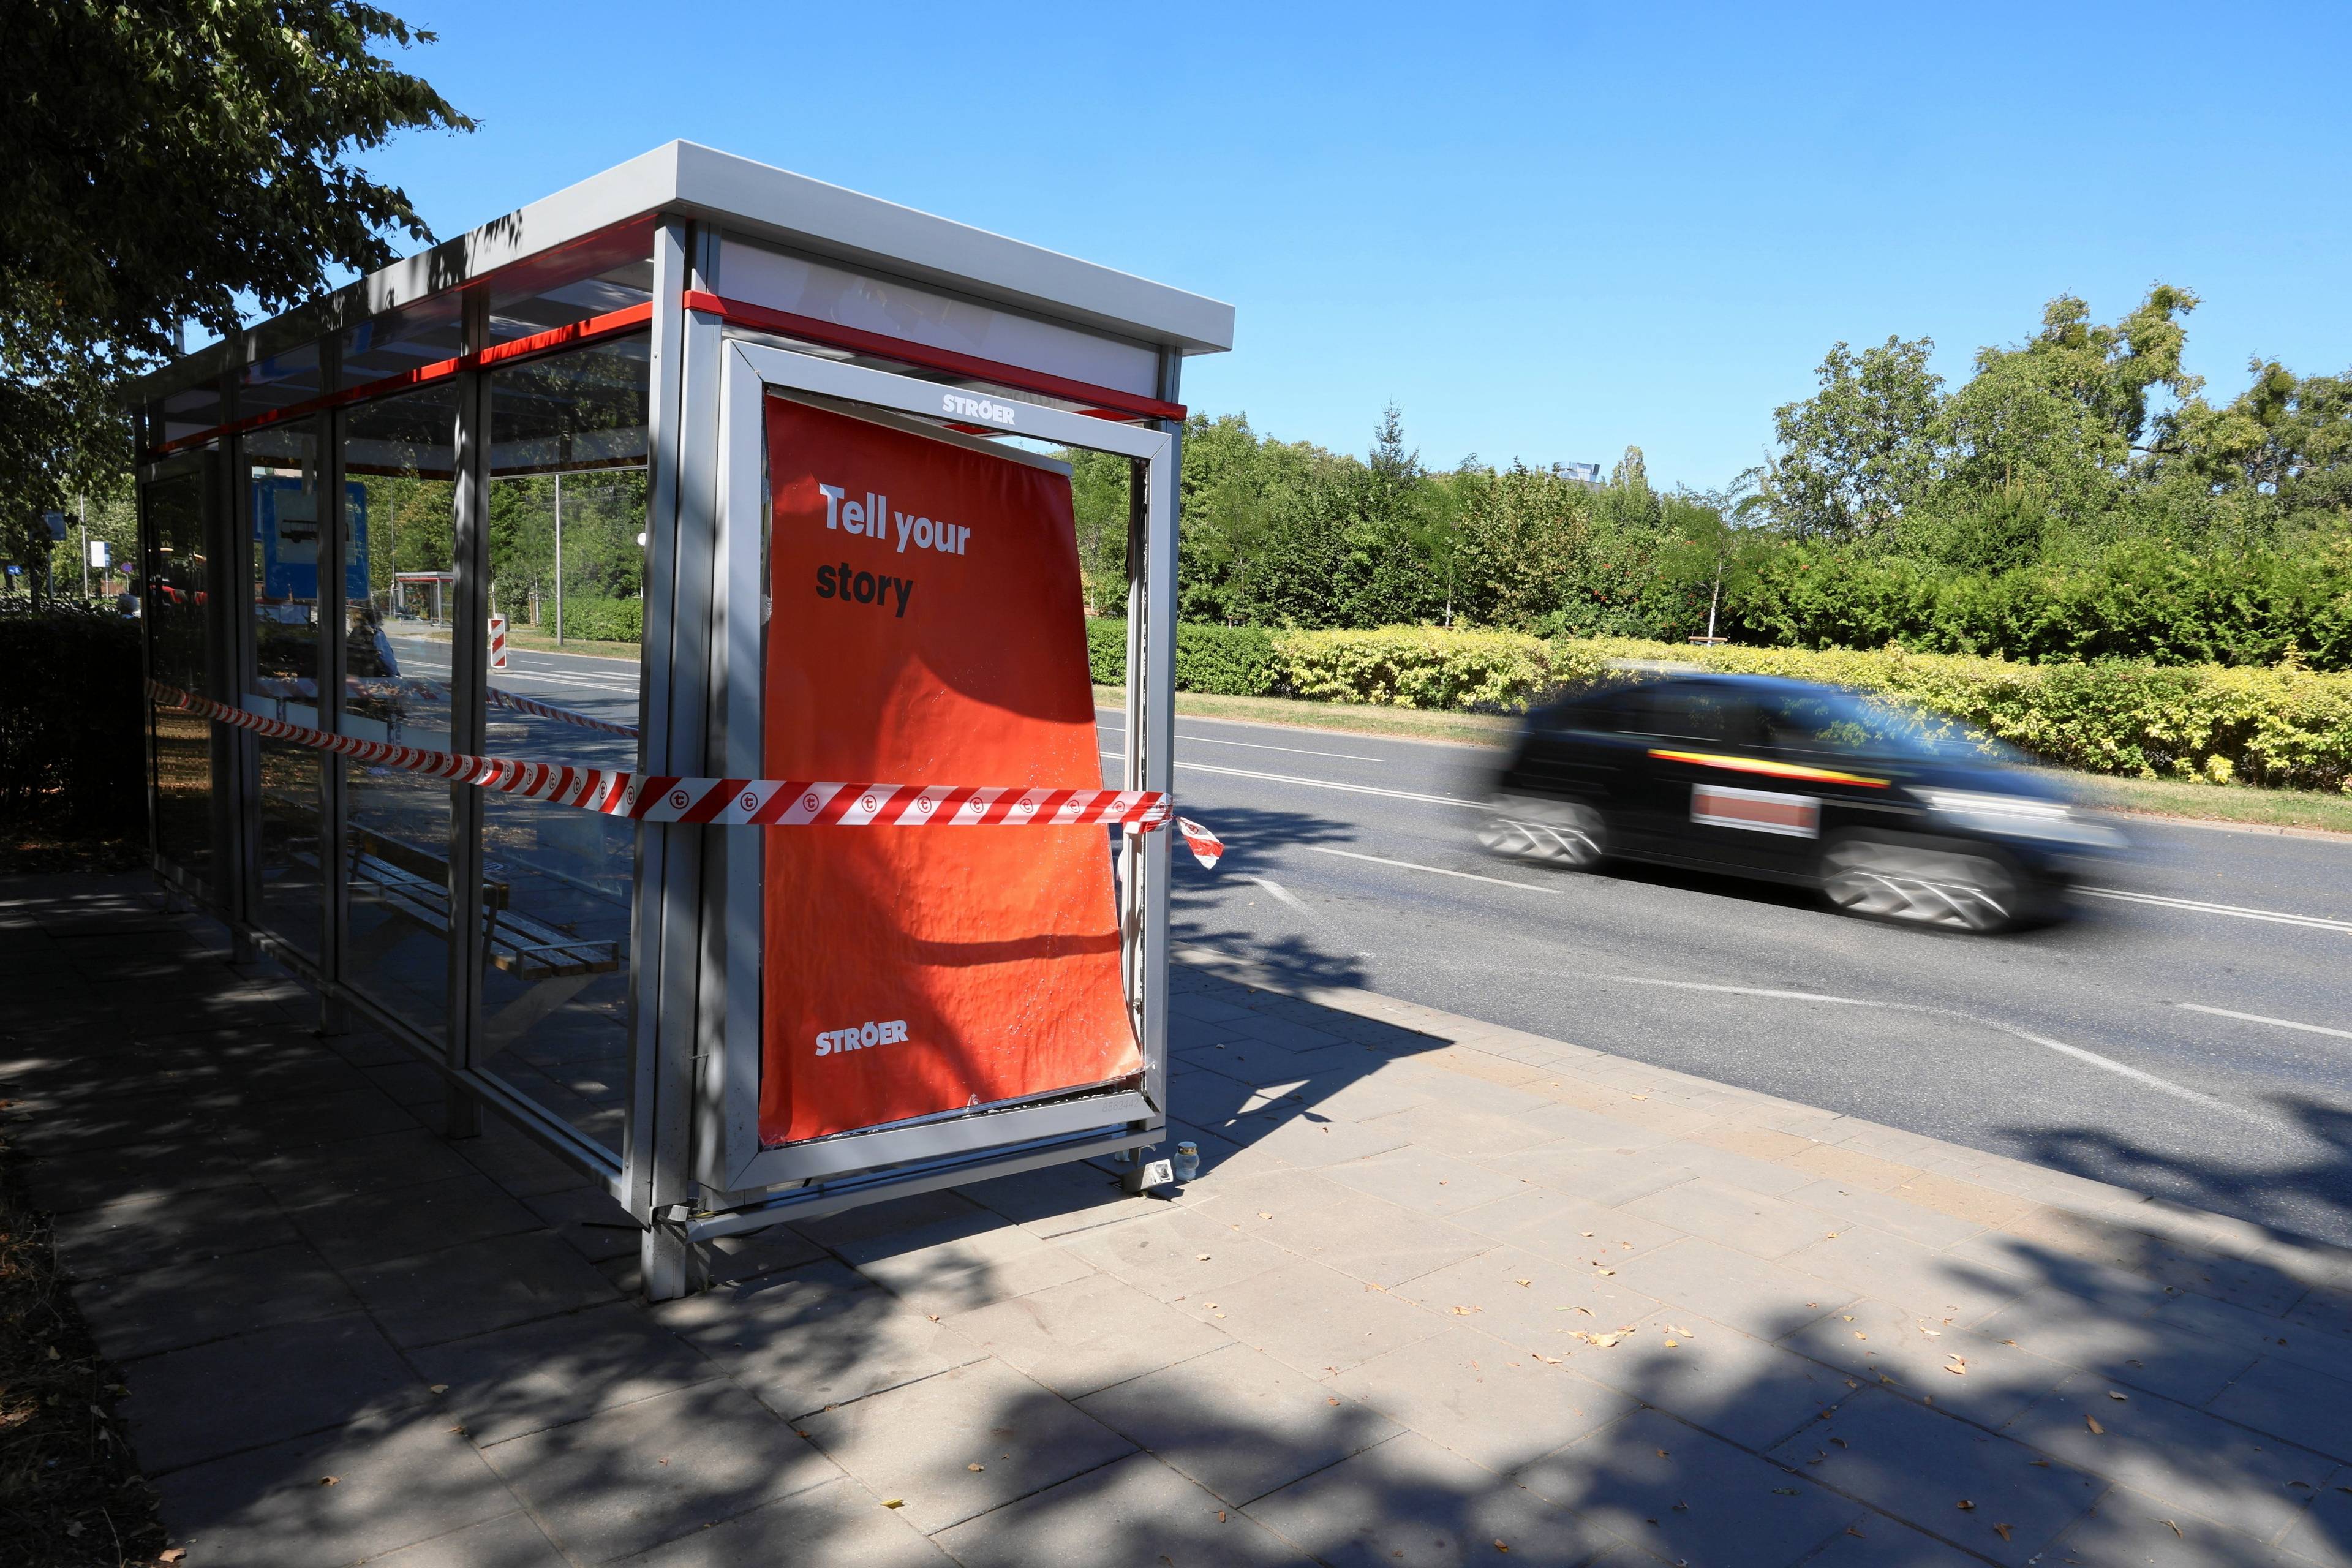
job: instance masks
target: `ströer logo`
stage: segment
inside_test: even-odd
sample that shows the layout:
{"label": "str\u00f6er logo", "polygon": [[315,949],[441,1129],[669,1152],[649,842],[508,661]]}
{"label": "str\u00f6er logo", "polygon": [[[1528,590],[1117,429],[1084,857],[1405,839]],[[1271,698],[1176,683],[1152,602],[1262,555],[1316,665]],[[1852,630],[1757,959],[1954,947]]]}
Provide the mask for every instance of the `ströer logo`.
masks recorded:
{"label": "str\u00f6er logo", "polygon": [[942,395],[941,405],[944,413],[967,419],[987,422],[1005,426],[1014,426],[1017,413],[1013,407],[982,398],[976,398],[950,393]]}
{"label": "str\u00f6er logo", "polygon": [[904,1019],[882,1022],[866,1022],[861,1026],[822,1032],[815,1037],[815,1055],[821,1058],[884,1044],[904,1043],[908,1037],[908,1026]]}
{"label": "str\u00f6er logo", "polygon": [[690,796],[685,790],[676,790],[671,793],[670,803],[675,808],[683,809],[689,804]]}

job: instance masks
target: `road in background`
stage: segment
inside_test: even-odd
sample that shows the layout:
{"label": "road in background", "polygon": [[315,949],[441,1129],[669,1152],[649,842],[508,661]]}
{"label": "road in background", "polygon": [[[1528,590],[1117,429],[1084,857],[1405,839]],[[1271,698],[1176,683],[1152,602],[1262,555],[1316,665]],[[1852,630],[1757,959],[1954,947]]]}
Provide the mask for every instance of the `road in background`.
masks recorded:
{"label": "road in background", "polygon": [[[1834,915],[1801,890],[1642,867],[1584,874],[1490,858],[1473,837],[1484,753],[1465,747],[1249,723],[1179,720],[1177,786],[1181,808],[1220,832],[1230,852],[1214,872],[1178,857],[1177,938],[1282,967],[2352,1244],[2352,842],[2128,820],[2136,849],[2063,925],[1998,939],[1906,929]],[[1105,751],[1123,743],[1118,714],[1103,715]]]}
{"label": "road in background", "polygon": [[[1836,917],[1803,891],[1643,867],[1582,874],[1490,858],[1473,837],[1484,752],[1470,747],[1189,718],[1179,721],[1177,788],[1183,809],[1220,831],[1230,852],[1214,872],[1177,856],[1178,940],[2065,1170],[2352,1245],[2352,842],[2130,819],[2136,848],[2071,921],[2046,930],[1984,939]],[[625,661],[513,649],[499,687],[617,722],[635,722],[638,668]],[[446,644],[395,637],[403,673],[446,680]],[[1118,715],[1103,715],[1104,751],[1123,744]]]}

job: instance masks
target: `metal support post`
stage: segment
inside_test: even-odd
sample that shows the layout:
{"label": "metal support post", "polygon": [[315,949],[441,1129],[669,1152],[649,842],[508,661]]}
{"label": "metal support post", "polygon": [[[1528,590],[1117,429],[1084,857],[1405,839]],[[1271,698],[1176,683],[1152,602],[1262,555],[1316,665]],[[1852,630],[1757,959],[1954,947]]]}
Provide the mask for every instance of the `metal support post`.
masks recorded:
{"label": "metal support post", "polygon": [[[453,562],[456,571],[454,603],[449,605],[452,674],[451,731],[453,749],[469,753],[481,751],[485,710],[491,376],[478,369],[460,373],[455,439],[456,505]],[[452,784],[450,797],[447,982],[447,1063],[459,1071],[479,1066],[481,958],[484,936],[481,918],[484,801],[479,790]],[[457,1140],[479,1135],[480,1098],[452,1078],[446,1089],[445,1136]],[[464,342],[468,353],[488,345],[488,296],[478,290],[467,295]]]}

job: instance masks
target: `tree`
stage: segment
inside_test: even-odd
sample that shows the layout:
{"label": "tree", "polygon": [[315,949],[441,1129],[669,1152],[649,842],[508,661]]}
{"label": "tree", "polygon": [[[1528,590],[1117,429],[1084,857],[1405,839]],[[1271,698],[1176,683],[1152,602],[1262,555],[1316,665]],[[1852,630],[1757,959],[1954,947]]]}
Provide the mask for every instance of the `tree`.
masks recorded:
{"label": "tree", "polygon": [[388,235],[432,237],[403,191],[371,179],[349,160],[405,128],[471,129],[431,87],[372,52],[381,40],[404,48],[433,38],[383,10],[349,0],[15,0],[0,58],[0,545],[25,560],[41,513],[77,491],[103,491],[126,458],[126,423],[115,404],[122,380],[174,351],[183,322],[225,337],[240,327],[240,301],[274,313],[323,289],[338,269],[368,271],[394,258]]}
{"label": "tree", "polygon": [[1768,466],[1759,484],[1769,510],[1781,527],[1800,539],[1843,540],[1865,536],[1887,525],[1933,481],[1936,469],[1933,433],[1940,405],[1941,379],[1927,369],[1933,340],[1894,337],[1856,355],[1843,341],[1833,345],[1815,374],[1821,389],[1811,398],[1780,406],[1774,416],[1780,452]]}

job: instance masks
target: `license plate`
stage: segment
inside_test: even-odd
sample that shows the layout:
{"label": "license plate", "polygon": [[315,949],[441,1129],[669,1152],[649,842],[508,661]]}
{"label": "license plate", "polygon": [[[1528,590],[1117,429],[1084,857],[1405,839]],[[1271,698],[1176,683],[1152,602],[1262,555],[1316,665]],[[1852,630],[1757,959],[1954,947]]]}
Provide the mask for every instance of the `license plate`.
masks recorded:
{"label": "license plate", "polygon": [[1817,797],[1695,784],[1692,797],[1692,820],[1696,824],[1748,831],[1811,838],[1819,837],[1819,802]]}

